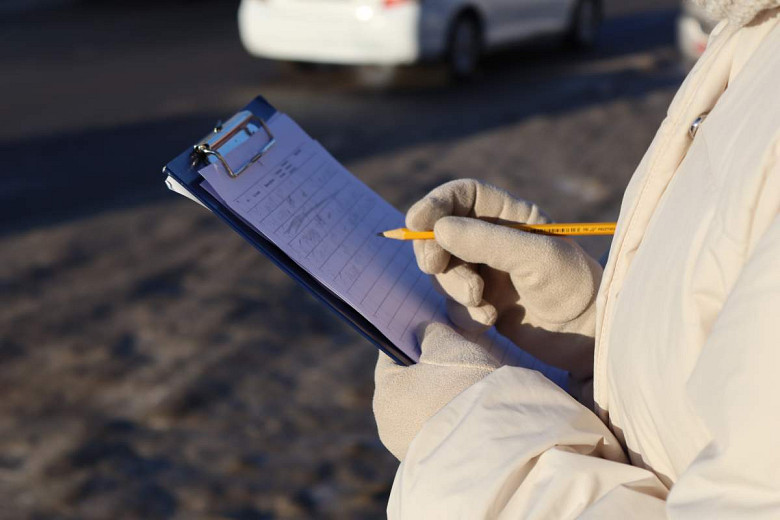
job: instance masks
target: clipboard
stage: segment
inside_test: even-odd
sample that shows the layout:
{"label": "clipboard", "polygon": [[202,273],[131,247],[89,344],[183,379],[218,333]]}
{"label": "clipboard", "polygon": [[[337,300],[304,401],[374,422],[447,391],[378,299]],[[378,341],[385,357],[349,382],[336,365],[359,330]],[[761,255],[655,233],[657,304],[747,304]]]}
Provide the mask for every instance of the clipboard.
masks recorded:
{"label": "clipboard", "polygon": [[[277,266],[321,301],[368,340],[399,364],[406,365],[414,364],[413,360],[396,346],[366,318],[336,294],[316,279],[260,232],[250,227],[230,209],[201,186],[203,179],[198,171],[210,163],[220,162],[226,175],[237,177],[275,145],[276,138],[266,123],[278,111],[263,98],[259,96],[224,123],[218,123],[212,131],[189,149],[184,151],[162,168],[168,188],[195,201],[212,212]],[[258,132],[264,132],[268,136],[265,144],[245,163],[231,168],[226,159],[228,152]]]}

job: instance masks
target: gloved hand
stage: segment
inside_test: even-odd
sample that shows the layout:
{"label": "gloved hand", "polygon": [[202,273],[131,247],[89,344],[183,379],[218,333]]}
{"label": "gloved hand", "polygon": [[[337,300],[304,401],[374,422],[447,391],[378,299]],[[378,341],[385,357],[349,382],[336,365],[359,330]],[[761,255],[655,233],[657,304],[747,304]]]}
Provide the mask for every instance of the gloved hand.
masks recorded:
{"label": "gloved hand", "polygon": [[421,357],[417,364],[407,367],[399,366],[380,351],[375,371],[375,388],[373,407],[380,439],[390,452],[400,460],[404,458],[409,445],[426,420],[432,416],[464,390],[486,376],[498,367],[497,362],[479,345],[469,341],[444,324],[438,323],[430,323],[422,325],[417,332],[421,347]]}
{"label": "gloved hand", "polygon": [[602,267],[571,239],[533,234],[498,225],[502,223],[548,223],[549,219],[533,204],[513,197],[503,190],[475,180],[468,179],[449,182],[433,190],[407,212],[406,226],[413,230],[434,230],[436,240],[415,240],[414,251],[420,268],[426,273],[433,274],[440,289],[448,297],[447,308],[451,320],[461,328],[473,331],[493,325],[517,345],[546,363],[568,370],[578,382],[592,376],[595,324],[595,299],[602,273]]}

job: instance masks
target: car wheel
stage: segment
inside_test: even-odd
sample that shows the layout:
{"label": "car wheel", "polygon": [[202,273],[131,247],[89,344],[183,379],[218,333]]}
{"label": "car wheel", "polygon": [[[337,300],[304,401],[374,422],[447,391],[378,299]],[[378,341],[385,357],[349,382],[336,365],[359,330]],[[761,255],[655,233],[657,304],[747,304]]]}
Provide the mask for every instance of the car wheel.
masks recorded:
{"label": "car wheel", "polygon": [[456,18],[449,33],[449,37],[447,57],[447,64],[451,75],[456,79],[466,79],[472,77],[476,72],[480,61],[482,46],[481,33],[478,21],[473,15],[463,14]]}
{"label": "car wheel", "polygon": [[574,9],[567,40],[570,45],[577,48],[592,48],[597,42],[599,30],[602,18],[602,10],[601,3],[597,0],[579,0]]}

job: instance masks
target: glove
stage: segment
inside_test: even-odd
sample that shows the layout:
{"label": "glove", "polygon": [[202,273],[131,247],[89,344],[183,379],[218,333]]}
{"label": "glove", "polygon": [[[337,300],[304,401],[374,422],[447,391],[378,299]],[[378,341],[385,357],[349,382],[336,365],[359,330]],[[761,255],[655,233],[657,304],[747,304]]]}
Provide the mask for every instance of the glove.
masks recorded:
{"label": "glove", "polygon": [[569,371],[576,381],[583,381],[592,376],[595,327],[595,298],[602,274],[602,267],[571,239],[534,234],[499,225],[503,223],[548,223],[549,219],[534,204],[514,198],[501,189],[468,179],[449,182],[433,190],[408,211],[405,224],[412,230],[434,230],[436,239],[414,241],[415,256],[422,271],[434,275],[439,290],[448,297],[447,308],[450,319],[459,327],[471,332],[494,326],[517,345],[544,362]]}
{"label": "glove", "polygon": [[497,362],[478,344],[468,341],[446,325],[439,323],[428,323],[420,326],[417,333],[421,348],[421,356],[417,364],[407,367],[399,366],[380,351],[375,371],[375,391],[373,401],[373,408],[380,439],[390,452],[399,460],[403,459],[411,442],[426,421],[464,390],[489,374],[498,367]]}

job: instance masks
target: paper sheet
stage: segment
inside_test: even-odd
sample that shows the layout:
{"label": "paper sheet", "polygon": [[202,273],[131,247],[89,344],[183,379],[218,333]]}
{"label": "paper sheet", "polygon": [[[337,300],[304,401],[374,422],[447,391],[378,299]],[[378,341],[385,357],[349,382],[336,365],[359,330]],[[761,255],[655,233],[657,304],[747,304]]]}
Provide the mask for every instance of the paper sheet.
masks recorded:
{"label": "paper sheet", "polygon": [[[278,141],[266,155],[237,178],[230,178],[219,164],[213,164],[201,170],[205,187],[241,218],[273,242],[303,268],[368,319],[392,342],[415,361],[419,359],[419,350],[414,332],[419,323],[431,320],[446,321],[443,297],[435,291],[429,277],[418,269],[410,242],[391,240],[376,236],[378,232],[404,226],[403,215],[349,172],[287,116],[277,113],[268,123]],[[565,382],[566,374],[543,364],[492,331],[479,339],[501,363],[540,370],[560,384]],[[228,155],[231,165],[244,163],[268,138],[259,131]]]}

